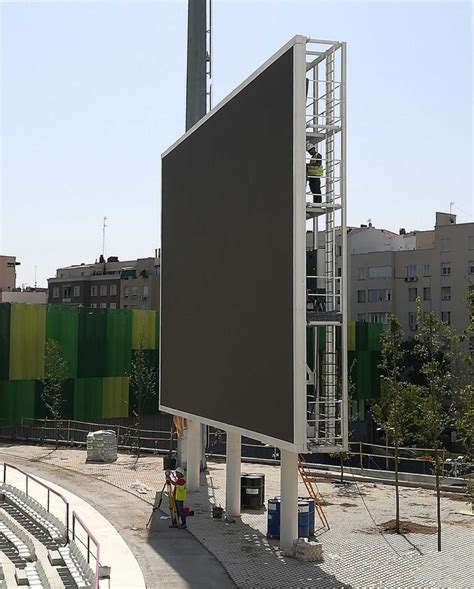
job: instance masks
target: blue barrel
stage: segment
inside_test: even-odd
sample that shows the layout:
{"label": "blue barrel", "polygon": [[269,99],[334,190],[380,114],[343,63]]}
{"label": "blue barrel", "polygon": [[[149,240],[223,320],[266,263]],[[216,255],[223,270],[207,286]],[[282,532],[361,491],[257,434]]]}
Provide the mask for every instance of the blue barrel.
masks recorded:
{"label": "blue barrel", "polygon": [[298,500],[298,538],[306,538],[310,535],[309,531],[310,527],[310,509],[309,502],[305,500]]}
{"label": "blue barrel", "polygon": [[280,498],[276,497],[268,500],[267,517],[267,537],[279,538],[280,534]]}
{"label": "blue barrel", "polygon": [[[274,538],[280,538],[281,502],[280,497],[276,497],[268,500],[267,517],[267,537]],[[298,504],[298,538],[310,537],[310,518],[311,510],[309,500],[303,500],[299,499]],[[314,532],[314,504],[313,506],[313,534]]]}
{"label": "blue barrel", "polygon": [[309,536],[314,536],[315,532],[315,503],[314,499],[310,498],[302,498],[309,503]]}

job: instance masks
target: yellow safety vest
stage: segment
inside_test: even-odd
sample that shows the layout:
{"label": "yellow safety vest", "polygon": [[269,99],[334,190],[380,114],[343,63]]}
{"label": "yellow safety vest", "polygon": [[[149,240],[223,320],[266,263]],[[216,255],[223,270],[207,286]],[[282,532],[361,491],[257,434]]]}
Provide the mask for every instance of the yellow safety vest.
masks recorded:
{"label": "yellow safety vest", "polygon": [[307,176],[310,177],[322,177],[324,172],[322,165],[318,165],[315,163],[316,159],[311,159],[309,163],[307,165]]}
{"label": "yellow safety vest", "polygon": [[186,485],[176,485],[176,495],[175,497],[177,501],[184,501],[186,498],[187,494]]}

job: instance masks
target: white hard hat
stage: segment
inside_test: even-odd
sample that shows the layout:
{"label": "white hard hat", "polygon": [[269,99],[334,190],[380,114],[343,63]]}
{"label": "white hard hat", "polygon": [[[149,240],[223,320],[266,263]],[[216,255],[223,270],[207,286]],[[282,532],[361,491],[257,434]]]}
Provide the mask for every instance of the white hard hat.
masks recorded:
{"label": "white hard hat", "polygon": [[179,468],[176,468],[175,472],[178,474],[184,475],[184,470],[182,468],[178,467]]}
{"label": "white hard hat", "polygon": [[314,144],[308,141],[306,144],[306,149],[308,152],[312,149],[314,149],[317,147]]}

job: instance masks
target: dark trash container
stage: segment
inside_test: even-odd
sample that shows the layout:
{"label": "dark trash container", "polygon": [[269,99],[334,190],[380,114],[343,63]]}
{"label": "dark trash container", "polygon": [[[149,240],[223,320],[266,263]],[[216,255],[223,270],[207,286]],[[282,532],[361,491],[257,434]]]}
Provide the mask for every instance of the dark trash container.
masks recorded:
{"label": "dark trash container", "polygon": [[262,474],[241,474],[241,507],[245,508],[260,509],[264,506],[265,486],[265,476]]}

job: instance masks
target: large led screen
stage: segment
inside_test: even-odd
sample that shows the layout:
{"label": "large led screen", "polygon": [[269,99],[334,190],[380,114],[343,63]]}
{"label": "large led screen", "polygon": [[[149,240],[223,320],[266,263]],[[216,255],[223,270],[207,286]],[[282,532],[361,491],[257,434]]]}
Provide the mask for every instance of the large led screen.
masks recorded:
{"label": "large led screen", "polygon": [[162,246],[160,366],[160,407],[165,411],[199,419],[208,424],[227,426],[262,440],[281,440],[289,445],[294,443],[294,127],[294,45],[290,47],[220,105],[162,156]]}

